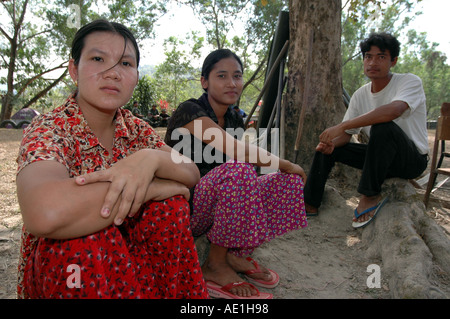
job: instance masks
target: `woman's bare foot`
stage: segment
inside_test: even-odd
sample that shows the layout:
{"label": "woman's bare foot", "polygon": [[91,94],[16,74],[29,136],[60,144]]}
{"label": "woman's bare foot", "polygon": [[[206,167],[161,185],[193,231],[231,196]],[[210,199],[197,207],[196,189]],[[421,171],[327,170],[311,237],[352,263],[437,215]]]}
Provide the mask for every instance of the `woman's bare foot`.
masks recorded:
{"label": "woman's bare foot", "polygon": [[[227,259],[227,253],[228,249],[223,247],[218,246],[212,243],[210,247],[210,252],[207,259],[203,265],[202,270],[205,281],[212,281],[221,286],[224,286],[231,283],[243,282],[242,278],[238,275],[234,269],[228,264]],[[240,285],[242,286],[237,286],[230,289],[230,292],[240,297],[249,297],[257,295],[259,291],[252,289],[250,285]]]}
{"label": "woman's bare foot", "polygon": [[[245,258],[241,257],[238,257],[228,252],[227,257],[227,261],[230,266],[231,266],[233,270],[239,273],[244,273],[247,271],[251,270],[256,269],[253,263],[252,263]],[[259,272],[247,275],[249,277],[253,279],[261,280],[266,281],[270,281],[272,280],[272,276],[271,274],[265,267],[259,266],[262,271],[263,272]]]}
{"label": "woman's bare foot", "polygon": [[[378,195],[372,196],[367,196],[363,195],[360,200],[359,205],[358,203],[357,210],[358,214],[369,208],[376,206],[380,201],[382,196]],[[372,217],[374,216],[375,210],[373,210],[363,215],[358,218],[353,217],[353,221],[358,222],[363,222],[368,220]]]}

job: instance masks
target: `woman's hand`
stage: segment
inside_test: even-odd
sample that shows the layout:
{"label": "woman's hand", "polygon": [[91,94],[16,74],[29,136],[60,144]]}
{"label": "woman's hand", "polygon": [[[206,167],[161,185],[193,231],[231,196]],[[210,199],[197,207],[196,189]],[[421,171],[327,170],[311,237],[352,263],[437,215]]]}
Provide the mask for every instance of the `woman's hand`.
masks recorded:
{"label": "woman's hand", "polygon": [[284,173],[288,173],[300,175],[305,183],[307,178],[306,174],[302,167],[289,161],[285,160],[280,160],[280,171]]}
{"label": "woman's hand", "polygon": [[118,210],[114,220],[115,224],[120,225],[127,216],[132,216],[140,209],[141,205],[154,197],[153,189],[148,190],[155,177],[182,184],[185,188],[178,187],[177,194],[181,194],[188,197],[186,189],[195,185],[200,178],[200,174],[195,163],[189,159],[184,157],[182,162],[174,162],[172,156],[173,156],[172,149],[166,146],[156,149],[143,149],[115,163],[113,167],[105,170],[90,173],[76,178],[77,185],[85,185],[97,182],[110,182],[109,188],[104,200],[101,211],[101,216],[108,217],[117,203],[120,202]]}
{"label": "woman's hand", "polygon": [[127,215],[134,215],[145,201],[147,190],[154,177],[159,164],[157,155],[151,160],[149,160],[151,150],[141,150],[117,162],[109,169],[94,172],[77,177],[75,180],[78,185],[85,185],[98,182],[111,182],[101,210],[101,216],[107,218],[120,198],[120,202],[118,211],[114,219],[115,225],[120,225]]}
{"label": "woman's hand", "polygon": [[151,197],[149,200],[158,201],[164,200],[171,197],[178,195],[182,195],[187,201],[190,199],[190,191],[188,187],[181,183],[170,180],[164,179],[160,179],[155,177],[150,186],[148,190],[148,196]]}

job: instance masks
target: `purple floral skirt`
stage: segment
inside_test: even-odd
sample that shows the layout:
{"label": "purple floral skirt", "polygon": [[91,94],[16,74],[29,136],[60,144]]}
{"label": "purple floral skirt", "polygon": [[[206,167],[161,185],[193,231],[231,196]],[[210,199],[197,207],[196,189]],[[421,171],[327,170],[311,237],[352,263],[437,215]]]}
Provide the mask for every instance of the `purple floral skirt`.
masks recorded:
{"label": "purple floral skirt", "polygon": [[288,174],[279,172],[258,176],[252,164],[230,161],[215,168],[205,175],[196,186],[193,198],[193,211],[191,217],[191,227],[195,237],[206,233],[209,240],[216,245],[229,248],[229,251],[240,257],[250,255],[256,247],[276,237],[297,229],[307,226],[303,193],[304,184],[301,176],[294,174]]}

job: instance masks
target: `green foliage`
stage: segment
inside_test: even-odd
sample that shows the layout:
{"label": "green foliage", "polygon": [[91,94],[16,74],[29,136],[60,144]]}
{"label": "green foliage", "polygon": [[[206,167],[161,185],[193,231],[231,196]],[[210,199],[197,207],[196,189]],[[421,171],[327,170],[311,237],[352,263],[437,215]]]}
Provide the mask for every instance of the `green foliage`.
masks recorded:
{"label": "green foliage", "polygon": [[396,67],[396,71],[402,73],[409,72],[418,75],[422,80],[424,86],[424,90],[427,98],[428,119],[437,119],[441,105],[444,101],[450,101],[450,93],[448,89],[450,85],[450,66],[446,63],[447,57],[436,49],[437,43],[429,43],[426,38],[426,33],[419,33],[414,30],[410,30],[407,34],[407,41],[404,46],[404,52],[401,61]]}
{"label": "green foliage", "polygon": [[[17,110],[28,103],[35,103],[38,108],[47,108],[53,103],[59,106],[58,98],[73,89],[73,82],[61,72],[66,69],[71,41],[77,29],[68,23],[71,19],[81,25],[100,17],[123,23],[132,29],[139,42],[154,36],[153,25],[161,15],[166,13],[165,5],[169,0],[147,1],[109,0],[105,1],[61,0],[43,1],[31,0],[2,1],[0,9],[2,16],[0,23],[0,69],[5,70],[0,75],[0,84],[4,86],[11,81],[12,87],[8,86],[9,102]],[[183,39],[169,38],[164,42],[165,61],[153,72],[141,77],[132,99],[139,101],[144,114],[150,105],[162,99],[168,101],[172,109],[186,99],[199,96],[203,92],[199,83],[200,72],[192,63],[200,61],[200,50],[206,46],[212,49],[226,47],[236,52],[243,60],[245,88],[240,101],[240,107],[249,112],[263,84],[267,58],[280,10],[287,10],[289,0],[215,0],[177,0],[178,4],[190,5],[207,29],[206,38],[200,37],[198,33],[189,34]],[[364,76],[358,43],[372,31],[389,31],[402,38],[402,48],[398,64],[392,71],[401,73],[411,72],[422,78],[427,99],[429,118],[436,118],[441,102],[450,100],[449,91],[450,73],[447,57],[436,49],[437,44],[428,42],[426,34],[411,30],[407,31],[408,24],[419,12],[412,12],[419,0],[347,0],[342,12],[342,72],[344,87],[350,95],[368,80]],[[237,23],[242,24],[244,29],[233,35]],[[25,12],[24,21],[20,21],[21,12]],[[5,74],[11,64],[13,72]],[[74,7],[79,9],[79,16],[75,14]],[[50,90],[56,82],[60,85]],[[2,105],[2,117],[5,112]]]}
{"label": "green foliage", "polygon": [[170,37],[164,41],[164,49],[166,58],[164,62],[156,67],[156,71],[154,75],[155,81],[155,88],[157,92],[158,98],[167,101],[171,108],[176,108],[179,103],[190,98],[199,96],[201,93],[201,88],[199,84],[200,75],[200,71],[193,66],[192,62],[200,59],[200,50],[203,45],[204,39],[198,36],[198,32],[194,32],[184,40],[177,39],[176,37]]}
{"label": "green foliage", "polygon": [[207,0],[179,0],[178,2],[186,5],[190,5],[199,16],[207,28],[207,39],[208,43],[219,49],[222,48],[228,47],[229,43],[227,39],[227,35],[237,17],[246,7],[249,1],[245,0],[217,0],[213,1]]}
{"label": "green foliage", "polygon": [[157,99],[154,88],[154,82],[156,81],[147,75],[145,75],[140,78],[138,83],[133,93],[133,96],[127,104],[126,108],[131,110],[133,105],[134,101],[138,101],[139,105],[140,114],[146,116],[152,104],[157,104]]}
{"label": "green foliage", "polygon": [[67,63],[72,39],[78,27],[98,18],[103,18],[125,24],[133,31],[138,41],[153,36],[153,25],[160,15],[165,13],[164,1],[138,1],[122,0],[90,1],[56,0],[43,2],[35,0],[17,0],[15,1],[2,1],[0,9],[2,16],[0,23],[0,51],[1,55],[0,68],[9,71],[0,75],[0,84],[6,87],[5,97],[2,104],[1,118],[9,118],[13,110],[28,106],[42,98],[53,88],[58,84],[71,82],[67,77]]}
{"label": "green foliage", "polygon": [[[242,0],[238,1],[228,0],[211,1],[207,0],[178,0],[179,3],[190,6],[199,17],[207,30],[207,36],[205,42],[211,46],[211,50],[222,48],[228,48],[235,52],[242,60],[244,69],[244,89],[240,103],[240,107],[248,112],[253,105],[258,94],[263,85],[265,70],[272,39],[276,28],[279,14],[281,10],[287,10],[288,6],[288,0],[268,0],[264,1],[258,0]],[[235,29],[238,24],[243,25],[243,30]],[[230,35],[233,31],[239,33],[236,35]]]}

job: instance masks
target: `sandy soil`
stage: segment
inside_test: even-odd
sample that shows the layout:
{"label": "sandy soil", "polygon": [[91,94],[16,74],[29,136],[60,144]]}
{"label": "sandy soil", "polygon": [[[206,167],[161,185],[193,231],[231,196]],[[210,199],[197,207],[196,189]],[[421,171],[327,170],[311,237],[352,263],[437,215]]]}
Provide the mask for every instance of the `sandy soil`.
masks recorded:
{"label": "sandy soil", "polygon": [[[327,189],[320,215],[309,219],[309,227],[291,233],[265,244],[256,250],[253,257],[266,266],[277,271],[281,278],[280,286],[272,290],[276,298],[290,299],[305,298],[312,299],[321,298],[332,299],[336,298],[367,299],[379,298],[384,299],[392,298],[391,288],[388,279],[392,274],[384,273],[381,268],[380,287],[370,288],[372,269],[382,263],[379,259],[368,256],[362,230],[354,230],[351,226],[352,211],[357,204],[357,193],[331,179]],[[15,160],[21,137],[21,130],[0,129],[0,192],[1,196],[0,215],[0,299],[11,299],[16,298],[17,263],[20,244],[20,231],[22,223],[15,193],[15,175],[16,165]],[[439,224],[440,230],[449,236],[450,232],[450,205],[448,201],[450,190],[442,190],[434,194],[427,214]],[[440,290],[450,297],[450,286],[449,275],[436,266],[431,279]],[[430,131],[430,142],[432,142],[434,133]],[[423,195],[423,190],[417,190],[419,195]],[[163,136],[165,130],[159,130]]]}

